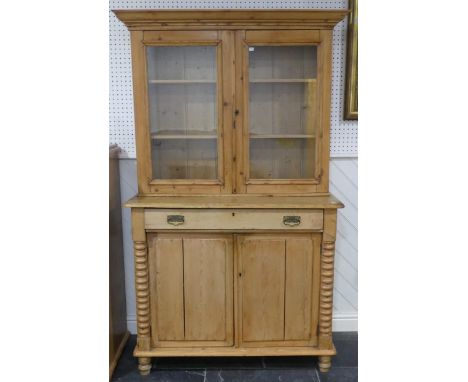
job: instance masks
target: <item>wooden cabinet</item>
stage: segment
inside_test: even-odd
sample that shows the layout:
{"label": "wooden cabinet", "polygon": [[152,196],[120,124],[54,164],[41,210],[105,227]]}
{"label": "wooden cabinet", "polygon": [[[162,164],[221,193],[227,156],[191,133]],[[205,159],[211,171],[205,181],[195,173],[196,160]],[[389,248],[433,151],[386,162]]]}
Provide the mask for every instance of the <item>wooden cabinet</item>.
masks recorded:
{"label": "wooden cabinet", "polygon": [[157,10],[114,11],[130,30],[131,36],[138,180],[138,195],[126,204],[132,211],[135,264],[138,338],[134,354],[138,357],[141,375],[150,373],[152,356],[188,356],[317,355],[321,371],[329,370],[335,351],[331,336],[333,285],[333,264],[337,209],[344,206],[328,192],[332,29],[348,12],[340,10]]}

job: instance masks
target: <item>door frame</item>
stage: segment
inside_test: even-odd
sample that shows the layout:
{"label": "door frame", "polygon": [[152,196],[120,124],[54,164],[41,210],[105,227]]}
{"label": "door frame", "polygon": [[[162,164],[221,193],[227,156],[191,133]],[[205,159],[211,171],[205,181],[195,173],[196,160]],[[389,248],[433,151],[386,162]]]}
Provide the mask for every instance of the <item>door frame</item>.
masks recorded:
{"label": "door frame", "polygon": [[[233,31],[209,30],[185,31],[138,31],[131,31],[132,63],[137,164],[138,184],[139,193],[146,194],[172,195],[177,194],[224,194],[232,192],[232,127],[232,108],[234,101],[233,85],[234,63],[233,53],[234,41]],[[157,46],[217,46],[217,104],[218,146],[217,150],[218,178],[213,180],[207,179],[153,179],[152,171],[151,132],[149,116],[149,104],[146,48]]]}
{"label": "door frame", "polygon": [[[153,348],[179,348],[202,347],[226,347],[234,345],[234,305],[233,301],[234,297],[234,252],[233,235],[229,233],[197,233],[175,232],[147,232],[148,252],[148,266],[150,270],[149,275],[150,302],[151,344]],[[157,301],[158,297],[156,288],[157,276],[156,267],[153,261],[156,255],[153,241],[157,238],[167,238],[194,239],[198,238],[209,239],[222,239],[226,240],[225,297],[225,330],[226,336],[225,340],[159,340],[157,333],[158,329]],[[182,284],[184,311],[184,327],[185,325],[185,295],[184,284],[185,286],[184,274],[185,270],[183,269],[182,280]],[[182,263],[184,263],[184,254],[182,251]]]}
{"label": "door frame", "polygon": [[[318,345],[319,296],[320,286],[320,268],[322,232],[300,233],[292,232],[270,233],[256,233],[249,233],[235,234],[235,256],[236,260],[235,269],[236,279],[235,277],[236,299],[236,345],[242,348],[258,347],[293,347],[314,346]],[[242,248],[243,242],[247,239],[254,240],[277,239],[286,239],[295,237],[306,237],[311,238],[313,243],[312,258],[312,278],[310,294],[311,293],[310,339],[306,340],[286,340],[264,341],[243,341],[243,275]],[[286,259],[286,250],[285,252],[285,261]]]}
{"label": "door frame", "polygon": [[[237,156],[235,171],[236,175],[234,190],[238,193],[257,194],[328,194],[328,179],[329,151],[322,148],[329,147],[329,138],[331,90],[331,70],[332,30],[238,30],[235,35],[236,53],[236,81],[235,102],[236,106],[235,121],[235,152]],[[289,45],[306,45],[317,46],[317,96],[318,104],[316,121],[319,127],[316,140],[315,167],[315,179],[250,179],[249,144],[249,99],[248,46],[287,46]]]}

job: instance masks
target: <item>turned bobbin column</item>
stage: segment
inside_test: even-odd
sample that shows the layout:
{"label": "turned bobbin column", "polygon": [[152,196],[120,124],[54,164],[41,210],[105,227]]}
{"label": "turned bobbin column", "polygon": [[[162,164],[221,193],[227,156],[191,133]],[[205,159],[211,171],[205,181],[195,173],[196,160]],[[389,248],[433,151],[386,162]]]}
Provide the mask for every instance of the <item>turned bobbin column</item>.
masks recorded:
{"label": "turned bobbin column", "polygon": [[[137,346],[139,350],[150,350],[150,301],[148,264],[148,254],[146,238],[146,233],[144,227],[144,209],[132,209],[132,235],[134,243],[135,284],[136,294],[137,331]],[[149,375],[151,368],[151,358],[147,357],[139,357],[139,370],[141,375]]]}
{"label": "turned bobbin column", "polygon": [[326,241],[322,243],[321,266],[320,292],[319,313],[319,347],[330,348],[332,343],[331,339],[332,333],[333,294],[334,264],[334,258],[335,242]]}
{"label": "turned bobbin column", "polygon": [[[320,268],[320,288],[319,311],[319,322],[318,339],[319,347],[323,349],[330,349],[333,347],[332,338],[333,292],[334,270],[335,241],[336,237],[336,222],[337,210],[324,210],[324,227]],[[331,356],[319,356],[319,367],[320,371],[325,372],[329,370],[331,366]]]}
{"label": "turned bobbin column", "polygon": [[147,347],[147,342],[149,345],[150,331],[150,313],[149,290],[148,265],[147,258],[147,249],[146,242],[134,241],[134,248],[135,274],[136,303],[137,315],[137,322],[138,344],[139,348],[143,348]]}

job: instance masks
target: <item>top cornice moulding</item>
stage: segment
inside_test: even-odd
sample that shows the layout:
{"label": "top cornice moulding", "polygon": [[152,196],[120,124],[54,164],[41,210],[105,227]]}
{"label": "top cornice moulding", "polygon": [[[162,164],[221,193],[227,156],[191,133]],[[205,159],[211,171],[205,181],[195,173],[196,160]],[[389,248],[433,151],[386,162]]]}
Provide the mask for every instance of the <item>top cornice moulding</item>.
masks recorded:
{"label": "top cornice moulding", "polygon": [[279,9],[232,9],[204,10],[200,9],[190,10],[174,10],[162,9],[160,10],[113,10],[117,17],[131,30],[148,30],[155,29],[196,27],[222,27],[226,29],[243,29],[271,27],[287,27],[311,29],[331,29],[350,12],[345,10]]}

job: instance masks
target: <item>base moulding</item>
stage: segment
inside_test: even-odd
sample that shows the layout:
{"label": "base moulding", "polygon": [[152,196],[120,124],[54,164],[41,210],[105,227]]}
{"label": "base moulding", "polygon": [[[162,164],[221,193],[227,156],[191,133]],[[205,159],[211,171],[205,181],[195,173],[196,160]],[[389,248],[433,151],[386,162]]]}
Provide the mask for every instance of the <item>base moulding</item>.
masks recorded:
{"label": "base moulding", "polygon": [[133,355],[137,357],[187,357],[192,356],[196,357],[205,356],[286,356],[331,356],[336,354],[336,350],[333,344],[331,349],[321,349],[310,347],[279,347],[249,348],[223,347],[201,348],[154,348],[150,350],[140,350],[136,346]]}

